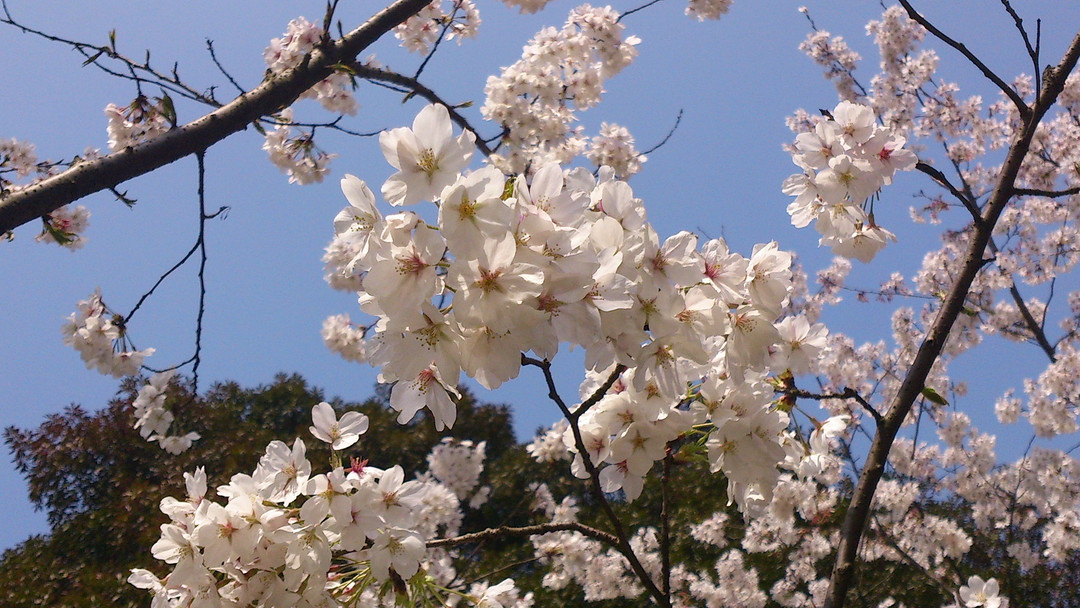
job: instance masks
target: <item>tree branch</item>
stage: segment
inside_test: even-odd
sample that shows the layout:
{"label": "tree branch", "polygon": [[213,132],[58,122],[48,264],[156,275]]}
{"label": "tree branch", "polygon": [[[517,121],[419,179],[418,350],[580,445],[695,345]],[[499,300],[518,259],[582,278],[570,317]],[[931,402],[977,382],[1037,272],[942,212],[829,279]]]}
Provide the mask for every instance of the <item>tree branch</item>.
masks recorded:
{"label": "tree branch", "polygon": [[635,554],[621,521],[604,495],[599,477],[599,471],[592,461],[578,425],[579,419],[588,409],[602,398],[626,368],[622,364],[617,365],[604,384],[576,409],[572,413],[557,392],[549,361],[528,357],[522,353],[522,364],[541,368],[549,390],[549,396],[556,404],[568,422],[574,438],[575,446],[590,478],[589,486],[595,499],[611,524],[618,542],[613,547],[626,558],[632,569],[649,594],[661,607],[670,608],[671,604],[668,596],[658,588]]}
{"label": "tree branch", "polygon": [[251,91],[203,117],[148,141],[94,160],[81,163],[63,172],[0,198],[0,235],[47,214],[66,204],[157,169],[184,157],[206,149],[236,132],[240,131],[262,116],[273,114],[290,105],[304,92],[334,72],[336,64],[353,62],[358,54],[427,4],[427,0],[398,0],[331,45],[317,49],[301,64],[278,75],[269,77]]}
{"label": "tree branch", "polygon": [[1025,122],[1030,118],[1032,111],[1016,91],[1007,84],[964,45],[945,34],[914,9],[908,0],[898,0],[909,16],[941,41],[957,50],[989,80],[999,88],[1015,105],[1021,117]]}
{"label": "tree branch", "polygon": [[619,539],[610,533],[575,522],[566,522],[564,523],[550,523],[521,527],[512,527],[502,526],[446,539],[440,539],[427,542],[425,547],[430,548],[450,547],[469,543],[482,542],[492,539],[507,536],[529,536],[561,531],[575,531],[614,547],[619,547]]}
{"label": "tree branch", "polygon": [[[1020,293],[1015,281],[1010,278],[1009,292],[1035,342],[1048,357],[1051,363],[1056,362],[1056,348],[1050,344],[1042,325],[1033,315]],[[1000,252],[993,238],[988,239],[988,247],[995,256]]]}
{"label": "tree branch", "polygon": [[444,101],[439,95],[429,88],[423,85],[414,77],[410,77],[388,70],[355,63],[349,66],[359,77],[379,82],[397,85],[431,102],[446,107],[452,120],[461,128],[474,134],[477,148],[485,157],[489,157],[495,152],[486,143],[491,140],[485,140],[468,121],[465,117],[458,112],[455,106]]}
{"label": "tree branch", "polygon": [[981,219],[980,212],[975,201],[971,200],[961,191],[954,186],[942,172],[934,167],[923,162],[919,162],[915,165],[917,170],[927,175],[937,183],[948,190],[971,214],[977,224]]}
{"label": "tree branch", "polygon": [[[1047,69],[1043,79],[1043,85],[1033,105],[1024,116],[1024,124],[1008,151],[992,193],[984,208],[981,222],[976,222],[961,272],[943,303],[933,324],[920,346],[911,366],[876,432],[841,528],[841,537],[825,602],[825,608],[842,608],[854,577],[858,548],[868,519],[870,507],[877,485],[883,475],[889,452],[902,423],[921,392],[929,372],[941,353],[953,325],[964,306],[967,295],[976,275],[985,263],[983,257],[995,225],[1014,192],[1014,185],[1038,125],[1063,89],[1065,80],[1080,58],[1080,32],[1071,42],[1060,64]],[[910,13],[914,12],[905,0],[901,0]]]}
{"label": "tree branch", "polygon": [[1080,194],[1080,187],[1074,187],[1065,190],[1057,191],[1042,190],[1038,189],[1016,188],[1013,191],[1016,196],[1034,196],[1050,198],[1058,198]]}

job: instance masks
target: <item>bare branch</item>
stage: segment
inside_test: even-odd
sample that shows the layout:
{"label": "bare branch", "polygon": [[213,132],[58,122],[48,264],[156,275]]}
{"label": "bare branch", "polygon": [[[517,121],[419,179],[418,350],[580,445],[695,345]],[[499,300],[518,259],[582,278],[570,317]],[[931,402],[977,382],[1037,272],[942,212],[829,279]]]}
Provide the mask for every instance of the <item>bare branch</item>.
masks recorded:
{"label": "bare branch", "polygon": [[955,187],[941,171],[923,162],[919,162],[915,165],[917,170],[929,176],[937,183],[948,190],[971,214],[977,224],[981,220],[981,215],[975,201],[969,199],[967,195]]}
{"label": "bare branch", "polygon": [[1013,102],[1022,118],[1026,121],[1030,118],[1032,111],[1016,91],[1007,84],[964,45],[945,34],[914,9],[908,0],[898,0],[911,18],[940,40],[958,51],[989,80],[994,84]]}
{"label": "bare branch", "polygon": [[[1047,356],[1051,363],[1056,362],[1056,348],[1050,344],[1043,327],[1042,323],[1036,320],[1020,293],[1015,281],[1010,279],[1009,292],[1027,328],[1031,333],[1034,340]],[[992,236],[988,242],[988,247],[995,256],[1000,252]]]}
{"label": "bare branch", "polygon": [[207,49],[214,64],[222,74],[234,87],[241,96],[246,92],[220,62],[216,55],[212,40],[208,39],[206,41]]}
{"label": "bare branch", "polygon": [[680,109],[677,114],[674,124],[661,141],[648,149],[640,153],[642,155],[648,155],[665,145],[674,134],[680,125],[684,110]]}
{"label": "bare branch", "polygon": [[455,105],[446,102],[436,93],[413,78],[385,69],[354,63],[350,67],[360,77],[370,80],[402,87],[396,90],[415,94],[433,103],[441,105],[447,108],[451,118],[459,127],[472,133],[475,137],[477,149],[486,157],[490,157],[495,151],[487,145],[490,140],[485,140],[469,122],[466,118],[459,113]]}
{"label": "bare branch", "polygon": [[619,540],[610,533],[575,522],[567,522],[563,523],[550,523],[521,527],[512,527],[502,526],[451,538],[434,540],[426,543],[427,548],[453,547],[463,544],[484,542],[491,539],[508,536],[529,536],[561,531],[574,531],[614,547],[618,546]]}
{"label": "bare branch", "polygon": [[278,112],[291,104],[304,92],[334,72],[336,64],[353,62],[356,56],[391,29],[425,6],[427,0],[398,0],[331,45],[315,50],[305,62],[279,75],[270,76],[254,89],[207,115],[146,142],[91,161],[84,162],[63,172],[0,198],[0,234],[48,214],[66,204],[157,169],[184,157],[206,149],[232,134],[244,129],[258,118]]}
{"label": "bare branch", "polygon": [[883,419],[882,415],[864,398],[854,389],[846,386],[843,391],[839,393],[812,393],[792,385],[776,389],[776,392],[792,397],[809,399],[819,401],[833,399],[850,399],[854,400],[870,413],[876,423],[881,424]]}
{"label": "bare branch", "polygon": [[663,0],[651,0],[645,4],[629,10],[621,14],[616,20],[616,22],[621,22],[623,18],[643,10],[652,6],[662,1]]}
{"label": "bare branch", "polygon": [[[1039,61],[1038,40],[1035,47],[1032,45],[1022,19],[1019,15],[1013,8],[1009,0],[1000,0],[1008,14],[1013,18],[1015,25],[1021,36],[1033,65],[1035,77],[1038,79],[1041,71]],[[1037,79],[1036,84],[1036,89],[1040,85]]]}

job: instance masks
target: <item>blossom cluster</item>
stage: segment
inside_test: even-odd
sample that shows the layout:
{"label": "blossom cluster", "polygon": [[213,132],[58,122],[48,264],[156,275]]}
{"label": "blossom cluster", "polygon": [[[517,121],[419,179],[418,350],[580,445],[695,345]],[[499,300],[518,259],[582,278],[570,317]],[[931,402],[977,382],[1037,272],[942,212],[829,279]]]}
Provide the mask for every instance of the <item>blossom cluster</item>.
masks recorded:
{"label": "blossom cluster", "polygon": [[181,435],[169,435],[168,430],[173,425],[173,412],[165,408],[165,391],[168,387],[168,382],[177,374],[174,368],[150,376],[150,380],[139,389],[132,406],[135,410],[135,429],[149,442],[156,442],[169,454],[176,455],[188,450],[193,442],[199,440],[199,433],[191,432]]}
{"label": "blossom cluster", "polygon": [[293,116],[292,108],[286,108],[278,114],[279,122],[265,133],[263,148],[268,154],[271,162],[282,172],[289,176],[289,182],[302,185],[319,182],[329,173],[329,162],[337,155],[325,153],[316,146],[311,135],[306,133],[294,135],[294,128],[291,124]]}
{"label": "blossom cluster", "polygon": [[77,350],[88,369],[95,369],[100,373],[120,377],[137,374],[145,358],[154,352],[153,348],[141,350],[123,350],[127,343],[124,330],[122,317],[110,313],[103,302],[99,290],[95,290],[87,299],[78,302],[76,312],[72,313],[61,328],[64,343]]}
{"label": "blossom cluster", "polygon": [[158,136],[169,130],[175,122],[175,114],[167,97],[152,100],[140,94],[126,108],[109,103],[104,110],[108,120],[107,129],[109,149],[114,152],[133,146]]}
{"label": "blossom cluster", "polygon": [[165,406],[167,386],[175,374],[175,368],[162,372],[156,373],[150,377],[148,383],[142,386],[133,402],[135,422],[134,427],[146,441],[157,442],[161,448],[173,455],[179,454],[190,448],[193,442],[201,438],[197,432],[189,432],[183,435],[169,435],[168,432],[175,417]]}
{"label": "blossom cluster", "polygon": [[903,148],[906,139],[891,129],[878,126],[872,108],[842,100],[829,115],[827,120],[818,121],[812,130],[798,134],[792,149],[792,161],[802,169],[801,173],[790,176],[783,184],[783,193],[797,197],[787,208],[794,226],[802,228],[812,223],[821,236],[820,244],[830,247],[834,253],[867,262],[895,236],[875,222],[872,205],[867,202],[882,186],[890,184],[895,172],[913,169],[917,161],[914,153]]}
{"label": "blossom cluster", "polygon": [[449,39],[456,39],[459,45],[463,39],[475,37],[481,21],[478,11],[471,0],[452,0],[449,12],[443,9],[442,0],[434,0],[401,24],[394,28],[394,33],[406,50],[423,54],[428,53],[431,47],[443,36]]}
{"label": "blossom cluster", "polygon": [[348,315],[332,315],[324,320],[321,332],[324,342],[328,349],[348,361],[365,362],[367,354],[364,343],[367,328],[357,327],[351,323]]}
{"label": "blossom cluster", "polygon": [[[234,475],[228,484],[217,488],[221,503],[207,495],[207,478],[203,469],[186,474],[187,500],[163,499],[161,508],[171,521],[161,526],[161,537],[151,549],[155,558],[171,566],[171,572],[161,580],[145,569],[133,570],[128,582],[154,593],[154,606],[268,605],[283,606],[393,605],[400,596],[436,593],[456,577],[453,569],[437,550],[426,551],[425,542],[441,533],[456,534],[462,515],[456,493],[470,494],[478,479],[461,480],[454,491],[439,482],[458,460],[447,442],[429,456],[430,473],[408,482],[400,465],[381,470],[354,458],[347,468],[334,463],[330,471],[314,475],[303,440],[296,438],[291,447],[280,441],[271,441],[253,473]],[[339,418],[325,401],[313,407],[311,434],[332,447],[335,462],[340,463],[340,451],[354,445],[369,427],[366,415],[349,411]],[[509,579],[491,587],[483,581],[455,594],[481,606],[531,606],[531,594],[523,598]],[[482,462],[483,447],[474,452]]]}
{"label": "blossom cluster", "polygon": [[0,184],[5,190],[12,180],[6,179],[5,174],[13,173],[17,177],[24,178],[37,170],[37,159],[34,144],[13,138],[0,139]]}
{"label": "blossom cluster", "polygon": [[[564,343],[584,349],[588,374],[580,398],[591,403],[580,419],[584,453],[569,429],[564,435],[565,449],[575,454],[574,473],[588,475],[584,457],[599,468],[605,491],[622,490],[630,500],[638,495],[644,475],[663,455],[667,442],[704,423],[713,425],[708,449],[714,467],[729,476],[732,495],[744,508],[768,499],[791,441],[787,415],[771,405],[772,386],[765,383],[766,373],[795,367],[802,373],[824,343],[825,330],[802,319],[779,320],[791,287],[791,258],[773,243],[756,246],[750,259],[729,251],[722,239],[712,239],[698,249],[696,236],[684,231],[661,241],[646,220],[644,207],[628,185],[603,168],[597,179],[583,170],[565,171],[555,163],[538,167],[530,182],[525,176],[507,177],[492,167],[460,173],[470,158],[471,133],[454,137],[446,108],[431,105],[420,111],[412,127],[384,132],[379,141],[389,163],[399,170],[382,185],[382,194],[393,206],[435,201],[439,219],[430,223],[411,210],[383,216],[376,207],[374,194],[361,180],[348,175],[341,184],[350,205],[336,217],[333,251],[353,253],[351,261],[338,254],[339,272],[359,279],[360,309],[377,318],[363,348],[384,382],[394,382],[390,402],[405,423],[420,409],[428,407],[438,429],[454,425],[456,386],[463,373],[490,390],[517,376],[526,352],[548,362]],[[599,390],[607,378],[613,383],[605,393]]]}
{"label": "blossom cluster", "polygon": [[65,205],[50,213],[44,220],[45,226],[42,232],[34,239],[40,242],[54,243],[73,251],[81,248],[86,243],[87,239],[84,234],[89,224],[90,211],[84,206],[80,205]]}
{"label": "blossom cluster", "polygon": [[[319,26],[309,22],[303,17],[291,20],[282,38],[273,38],[263,53],[263,57],[271,74],[280,74],[296,66],[317,47],[327,33]],[[352,115],[356,113],[358,105],[353,95],[354,84],[349,72],[336,71],[302,94],[300,99],[314,99],[327,110],[334,113]]]}
{"label": "blossom cluster", "polygon": [[[561,30],[549,27],[542,30],[524,47],[521,59],[502,69],[500,76],[489,76],[485,89],[485,102],[481,109],[483,117],[496,123],[505,130],[501,144],[506,148],[491,160],[505,172],[522,172],[530,165],[537,168],[551,162],[566,163],[586,150],[587,141],[582,128],[573,126],[576,119],[575,111],[586,110],[599,102],[605,80],[615,75],[630,63],[637,53],[635,46],[640,40],[634,36],[623,38],[623,27],[618,21],[618,14],[609,7],[596,8],[586,4],[573,9]],[[627,135],[608,133],[595,146],[606,154],[618,154],[620,168],[629,170],[639,163]]]}

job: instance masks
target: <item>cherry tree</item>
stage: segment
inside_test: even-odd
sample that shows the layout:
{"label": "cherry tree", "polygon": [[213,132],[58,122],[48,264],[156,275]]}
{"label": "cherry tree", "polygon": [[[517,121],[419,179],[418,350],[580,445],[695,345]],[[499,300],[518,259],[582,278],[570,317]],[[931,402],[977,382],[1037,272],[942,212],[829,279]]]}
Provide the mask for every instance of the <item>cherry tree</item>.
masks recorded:
{"label": "cherry tree", "polygon": [[[1076,345],[1080,301],[1068,278],[1077,259],[1073,202],[1079,201],[1080,33],[1054,58],[1043,53],[1042,25],[1002,0],[1016,46],[1030,61],[1030,74],[1000,75],[954,33],[941,30],[906,0],[866,24],[881,58],[869,71],[842,38],[820,29],[808,11],[804,51],[835,85],[839,99],[816,113],[796,109],[790,118],[792,175],[780,185],[793,227],[813,227],[836,259],[812,275],[776,240],[738,254],[725,240],[685,231],[661,237],[629,180],[647,159],[626,127],[608,122],[589,136],[578,118],[599,104],[605,84],[636,60],[640,40],[627,33],[622,18],[654,3],[624,11],[583,5],[526,41],[519,59],[487,79],[479,121],[421,81],[428,63],[446,42],[476,37],[481,15],[473,2],[399,0],[349,30],[332,1],[321,20],[292,19],[264,50],[265,77],[245,91],[209,47],[208,53],[239,94],[230,101],[118,49],[60,37],[26,24],[4,9],[6,26],[68,47],[138,91],[131,104],[105,107],[110,153],[90,151],[68,161],[36,161],[29,143],[10,139],[0,147],[0,230],[20,239],[24,223],[42,221],[40,240],[75,249],[92,233],[81,197],[103,190],[132,205],[121,184],[189,155],[197,158],[199,233],[193,248],[124,314],[97,290],[76,304],[61,333],[89,368],[117,377],[149,373],[133,404],[135,428],[166,451],[179,454],[201,439],[165,390],[177,368],[188,367],[198,390],[208,223],[225,212],[207,207],[203,180],[208,149],[249,126],[263,135],[269,160],[297,185],[323,181],[341,152],[323,150],[315,133],[348,132],[358,83],[372,83],[424,101],[411,123],[377,133],[391,177],[370,185],[362,167],[340,178],[344,209],[325,221],[333,235],[322,257],[329,286],[356,295],[359,310],[325,319],[325,345],[348,360],[375,366],[403,423],[425,409],[437,430],[453,428],[461,381],[494,390],[525,372],[538,374],[562,419],[534,439],[528,450],[539,461],[559,461],[589,489],[591,501],[581,506],[536,484],[534,508],[546,514],[546,523],[459,535],[455,521],[486,498],[477,487],[484,450],[450,443],[432,454],[430,473],[413,479],[398,465],[344,460],[368,423],[361,415],[313,403],[310,437],[270,442],[254,471],[232,471],[214,495],[201,469],[188,474],[187,497],[161,503],[169,521],[149,553],[170,569],[166,577],[137,569],[128,580],[152,593],[154,606],[191,605],[532,605],[531,596],[510,579],[462,582],[452,565],[461,548],[494,536],[529,536],[552,588],[579,584],[586,600],[647,598],[660,606],[903,604],[907,589],[877,589],[868,597],[851,598],[860,565],[909,568],[943,605],[1001,606],[1039,595],[1050,605],[1068,605],[1069,589],[1032,574],[1067,570],[1080,548],[1080,464],[1054,439],[1076,433]],[[994,335],[1037,350],[1046,367],[993,406],[1007,433],[1032,437],[1016,460],[997,457],[995,440],[957,406],[969,389],[949,366]],[[201,260],[195,355],[163,364],[131,343],[135,313],[171,273],[191,259]],[[941,233],[910,277],[894,272],[873,288],[846,285],[854,263],[870,265],[883,249],[905,246],[893,232],[910,219]],[[735,522],[720,503],[686,529],[673,528],[671,512],[685,497],[673,479],[684,459],[706,463],[740,513]],[[825,325],[844,296],[896,303],[887,337],[864,344]],[[392,36],[419,58],[416,70],[398,71],[362,54],[376,41]],[[710,569],[672,562],[672,538],[688,536],[723,553]],[[663,506],[649,521],[627,522],[612,505],[637,500],[646,484],[660,484]],[[578,393],[567,399],[552,362],[567,348],[584,353]],[[921,178],[920,203],[906,216],[890,203],[904,173]],[[717,0],[684,7],[692,21],[723,19],[731,2]],[[783,575],[765,578],[751,564],[754,554],[783,553]],[[329,467],[315,469],[305,453],[312,438],[331,445]],[[971,85],[938,68],[941,60],[973,67],[981,76]],[[331,118],[300,122],[294,102],[314,100]],[[182,125],[176,109],[181,101],[207,113]],[[581,524],[583,507],[600,512],[601,526]],[[545,2],[510,3],[524,13],[540,11]],[[990,85],[994,100],[964,91]]]}

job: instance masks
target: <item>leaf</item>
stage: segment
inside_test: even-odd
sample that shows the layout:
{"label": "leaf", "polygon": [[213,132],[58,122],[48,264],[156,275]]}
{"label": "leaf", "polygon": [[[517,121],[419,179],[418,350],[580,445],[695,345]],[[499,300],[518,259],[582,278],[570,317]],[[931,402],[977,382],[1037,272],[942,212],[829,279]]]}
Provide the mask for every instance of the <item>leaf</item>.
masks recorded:
{"label": "leaf", "polygon": [[129,208],[133,208],[137,201],[136,199],[131,198],[127,196],[127,191],[123,192],[120,192],[114,188],[109,189],[119,201],[123,203]]}
{"label": "leaf", "polygon": [[174,129],[177,125],[177,117],[173,101],[169,95],[163,91],[162,95],[159,99],[159,103],[162,113],[170,123]]}
{"label": "leaf", "polygon": [[927,400],[938,405],[948,405],[948,401],[932,388],[926,385],[921,391],[922,396]]}
{"label": "leaf", "polygon": [[86,59],[82,64],[83,67],[95,62],[105,51],[104,49],[99,49],[96,53]]}

